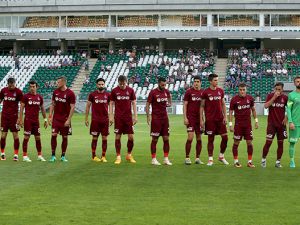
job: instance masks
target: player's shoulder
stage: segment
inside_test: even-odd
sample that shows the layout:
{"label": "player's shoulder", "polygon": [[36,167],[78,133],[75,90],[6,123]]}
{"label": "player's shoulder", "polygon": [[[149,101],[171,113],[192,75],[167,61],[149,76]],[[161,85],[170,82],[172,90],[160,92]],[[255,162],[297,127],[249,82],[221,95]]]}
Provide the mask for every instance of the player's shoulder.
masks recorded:
{"label": "player's shoulder", "polygon": [[68,93],[73,94],[75,94],[73,90],[69,88],[67,88]]}
{"label": "player's shoulder", "polygon": [[250,100],[254,101],[254,97],[252,95],[248,94],[247,93],[247,98]]}
{"label": "player's shoulder", "polygon": [[128,86],[126,86],[126,90],[132,92],[134,92],[134,89]]}

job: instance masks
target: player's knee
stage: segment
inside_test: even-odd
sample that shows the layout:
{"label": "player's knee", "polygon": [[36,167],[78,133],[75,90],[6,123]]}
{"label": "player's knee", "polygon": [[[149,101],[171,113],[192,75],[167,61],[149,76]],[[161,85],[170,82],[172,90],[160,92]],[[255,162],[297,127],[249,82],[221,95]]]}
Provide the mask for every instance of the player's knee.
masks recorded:
{"label": "player's knee", "polygon": [[[35,136],[35,140],[39,141],[40,140],[40,136]],[[27,138],[29,139],[29,135]],[[25,137],[24,136],[24,138],[25,138]]]}
{"label": "player's knee", "polygon": [[227,134],[220,136],[222,137],[222,141],[228,141],[228,135]]}
{"label": "player's knee", "polygon": [[250,140],[246,140],[247,145],[252,145],[252,141]]}

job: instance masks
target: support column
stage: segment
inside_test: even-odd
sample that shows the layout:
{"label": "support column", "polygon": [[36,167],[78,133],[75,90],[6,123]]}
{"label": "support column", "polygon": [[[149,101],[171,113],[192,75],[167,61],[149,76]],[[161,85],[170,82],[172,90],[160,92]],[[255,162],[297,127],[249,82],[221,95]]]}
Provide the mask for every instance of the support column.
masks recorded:
{"label": "support column", "polygon": [[68,48],[66,39],[65,41],[63,38],[60,42],[60,49],[63,53],[66,52],[67,52]]}
{"label": "support column", "polygon": [[164,53],[165,47],[165,39],[159,39],[159,53]]}
{"label": "support column", "polygon": [[215,40],[211,39],[209,41],[209,51],[213,51],[214,49],[214,41]]}
{"label": "support column", "polygon": [[212,27],[213,25],[213,18],[212,14],[207,14],[207,27]]}
{"label": "support column", "polygon": [[264,39],[261,39],[260,42],[260,49],[263,50],[265,49],[264,43]]}
{"label": "support column", "polygon": [[115,51],[115,39],[109,39],[109,51],[113,50],[114,53]]}
{"label": "support column", "polygon": [[259,25],[260,27],[264,27],[265,26],[264,15],[262,12],[260,15],[259,13]]}
{"label": "support column", "polygon": [[13,51],[16,55],[18,53],[19,49],[18,45],[19,47],[19,43],[16,41],[14,41],[13,44]]}

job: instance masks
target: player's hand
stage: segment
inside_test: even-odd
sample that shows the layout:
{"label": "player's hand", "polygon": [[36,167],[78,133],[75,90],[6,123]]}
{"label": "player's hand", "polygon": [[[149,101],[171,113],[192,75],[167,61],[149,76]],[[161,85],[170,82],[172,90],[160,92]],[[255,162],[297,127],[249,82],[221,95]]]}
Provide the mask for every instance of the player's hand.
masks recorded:
{"label": "player's hand", "polygon": [[44,121],[44,127],[46,130],[48,126],[48,122],[46,121]]}
{"label": "player's hand", "polygon": [[204,121],[202,120],[200,120],[200,128],[204,130]]}
{"label": "player's hand", "polygon": [[259,125],[258,126],[258,122],[255,122],[255,129],[258,129]]}
{"label": "player's hand", "polygon": [[109,126],[111,126],[114,122],[114,120],[111,116],[109,119]]}
{"label": "player's hand", "polygon": [[18,118],[17,125],[22,128],[23,128],[23,121],[19,119]]}
{"label": "player's hand", "polygon": [[67,119],[64,125],[65,127],[69,127],[71,122],[69,121],[71,120]]}
{"label": "player's hand", "polygon": [[223,122],[226,126],[227,122],[227,118],[225,116],[223,119]]}
{"label": "player's hand", "polygon": [[133,119],[133,125],[135,125],[138,121],[136,117],[134,118]]}
{"label": "player's hand", "polygon": [[49,125],[52,126],[52,117],[49,117],[48,120]]}
{"label": "player's hand", "polygon": [[275,99],[280,96],[280,92],[276,91],[275,91],[274,95],[274,99]]}
{"label": "player's hand", "polygon": [[184,125],[188,125],[189,123],[189,121],[186,117],[184,120]]}
{"label": "player's hand", "polygon": [[229,126],[230,133],[231,132],[235,131],[234,130],[233,126]]}
{"label": "player's hand", "polygon": [[295,126],[294,123],[289,123],[289,127],[291,130],[295,130]]}
{"label": "player's hand", "polygon": [[285,117],[282,122],[282,123],[285,127],[288,121],[287,117]]}
{"label": "player's hand", "polygon": [[89,121],[87,119],[85,122],[86,127],[90,126],[89,125]]}
{"label": "player's hand", "polygon": [[150,126],[151,120],[150,116],[147,116],[147,122],[148,126]]}

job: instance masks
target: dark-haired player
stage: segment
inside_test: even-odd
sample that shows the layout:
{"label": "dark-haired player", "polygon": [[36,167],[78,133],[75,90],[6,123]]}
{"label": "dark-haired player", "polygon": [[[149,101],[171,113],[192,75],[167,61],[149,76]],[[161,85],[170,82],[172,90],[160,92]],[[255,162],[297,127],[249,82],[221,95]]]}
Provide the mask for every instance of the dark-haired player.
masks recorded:
{"label": "dark-haired player", "polygon": [[[36,148],[38,155],[37,160],[42,162],[46,161],[42,155],[42,148],[40,134],[39,114],[40,110],[44,119],[44,127],[47,128],[48,124],[46,116],[46,110],[45,112],[43,97],[39,94],[37,92],[38,85],[37,85],[36,81],[29,81],[29,93],[25,94],[21,102],[20,113],[19,117],[20,121],[20,125],[22,128],[24,124],[24,128],[23,151],[23,162],[31,162],[31,159],[27,156],[27,151],[30,135],[34,135],[36,144]],[[23,122],[23,112],[25,108],[25,114],[24,123]]]}
{"label": "dark-haired player", "polygon": [[14,141],[14,155],[13,159],[14,161],[18,161],[18,156],[20,141],[19,143],[19,138],[18,134],[20,121],[18,118],[18,106],[20,101],[22,100],[23,94],[21,90],[15,86],[15,79],[11,77],[7,79],[7,87],[3,88],[0,93],[0,103],[3,102],[3,105],[1,119],[1,160],[6,160],[5,153],[6,139],[8,131],[9,130],[12,132]]}
{"label": "dark-haired player", "polygon": [[[247,94],[247,89],[246,84],[242,83],[238,87],[238,94],[233,97],[230,102],[229,119],[229,127],[231,132],[234,132],[234,141],[232,149],[234,160],[234,166],[238,168],[242,166],[241,165],[238,159],[238,147],[243,137],[247,144],[248,160],[247,166],[251,168],[255,167],[252,162],[253,146],[252,142],[253,138],[251,120],[251,112],[255,121],[255,128],[258,129],[258,121],[254,104],[254,98]],[[235,121],[234,128],[232,123],[233,119],[233,114],[234,113]]]}
{"label": "dark-haired player", "polygon": [[214,141],[215,135],[220,135],[222,140],[220,146],[219,161],[226,165],[230,164],[226,160],[224,156],[227,146],[228,138],[226,126],[227,119],[226,118],[226,107],[224,99],[224,90],[218,87],[218,74],[211,74],[207,77],[211,85],[206,89],[205,89],[202,95],[202,98],[200,110],[200,127],[204,129],[204,124],[203,113],[204,111],[205,119],[205,134],[208,135],[208,142],[207,146],[209,159],[207,165],[212,167],[213,161]]}
{"label": "dark-haired player", "polygon": [[200,76],[195,76],[193,79],[193,86],[187,90],[184,96],[183,112],[184,120],[184,125],[186,125],[187,129],[188,136],[187,139],[185,146],[185,151],[186,155],[185,162],[186,165],[191,165],[190,153],[191,147],[192,142],[194,137],[194,132],[196,135],[196,154],[195,163],[198,164],[203,164],[200,159],[200,155],[202,147],[201,135],[200,124],[200,108],[202,97],[203,90],[201,88],[201,80]]}
{"label": "dark-haired player", "polygon": [[[85,120],[85,125],[89,127],[89,122],[88,118],[90,109],[92,106],[92,115],[90,127],[90,135],[92,135],[91,150],[92,148],[92,160],[96,162],[107,162],[106,158],[107,142],[107,137],[109,134],[109,124],[108,107],[110,99],[110,95],[105,89],[105,81],[103,78],[99,78],[96,80],[96,84],[97,90],[89,94],[88,100],[86,105]],[[102,137],[102,154],[101,158],[96,156],[96,150],[97,146],[98,138],[101,133]]]}
{"label": "dark-haired player", "polygon": [[[127,77],[122,75],[118,77],[118,86],[112,90],[109,108],[110,114],[109,119],[111,125],[114,121],[115,143],[116,152],[117,156],[114,164],[121,164],[121,134],[128,134],[127,149],[127,153],[126,160],[131,163],[136,163],[132,155],[132,152],[134,144],[134,132],[133,127],[137,122],[136,96],[135,95],[134,90],[127,85]],[[132,110],[133,112],[133,118],[132,115]]]}
{"label": "dark-haired player", "polygon": [[269,112],[268,117],[268,123],[266,133],[266,140],[265,144],[263,148],[261,165],[264,169],[266,166],[266,158],[275,135],[277,136],[277,159],[275,163],[275,167],[281,168],[281,159],[283,152],[284,141],[287,137],[286,125],[287,121],[285,114],[288,98],[287,96],[283,94],[283,90],[284,84],[280,82],[275,84],[273,93],[268,94],[264,107],[268,108]]}
{"label": "dark-haired player", "polygon": [[[162,136],[163,142],[164,159],[163,162],[166,165],[172,165],[168,157],[170,148],[169,143],[169,121],[167,111],[167,107],[172,104],[171,100],[171,96],[170,92],[166,88],[166,79],[161,76],[158,80],[158,87],[150,91],[147,101],[146,106],[147,122],[149,126],[151,122],[151,129],[150,134],[152,137],[151,147],[152,161],[152,165],[161,165],[159,161],[157,160],[156,155],[156,147],[158,140],[159,136]],[[151,118],[150,115],[150,104],[152,109]]]}

